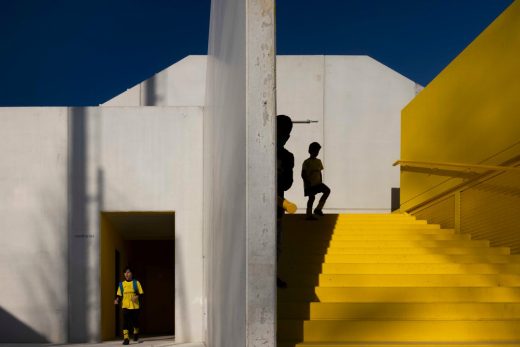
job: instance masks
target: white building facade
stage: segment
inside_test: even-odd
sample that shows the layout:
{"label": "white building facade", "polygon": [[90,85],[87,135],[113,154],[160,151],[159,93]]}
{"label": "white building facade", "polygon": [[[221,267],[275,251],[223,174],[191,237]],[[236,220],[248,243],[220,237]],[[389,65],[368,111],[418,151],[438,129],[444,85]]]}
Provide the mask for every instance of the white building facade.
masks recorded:
{"label": "white building facade", "polygon": [[[171,212],[175,214],[174,240],[175,244],[175,334],[179,341],[198,342],[207,339],[207,292],[205,281],[207,248],[204,244],[204,109],[206,102],[206,77],[207,57],[190,56],[98,107],[73,108],[63,107],[0,108],[0,222],[3,239],[0,251],[0,280],[2,284],[0,313],[9,329],[0,342],[37,342],[98,341],[102,339],[101,244],[101,214],[117,212]],[[286,197],[303,209],[305,205],[300,171],[310,143],[317,140],[322,146],[320,157],[325,165],[324,181],[332,190],[325,212],[390,212],[390,188],[399,187],[399,169],[391,166],[400,154],[400,110],[422,89],[417,84],[367,56],[278,56],[276,62],[276,106],[278,114],[286,114],[296,121],[312,120],[318,122],[295,124],[287,147],[295,156],[294,184]]]}

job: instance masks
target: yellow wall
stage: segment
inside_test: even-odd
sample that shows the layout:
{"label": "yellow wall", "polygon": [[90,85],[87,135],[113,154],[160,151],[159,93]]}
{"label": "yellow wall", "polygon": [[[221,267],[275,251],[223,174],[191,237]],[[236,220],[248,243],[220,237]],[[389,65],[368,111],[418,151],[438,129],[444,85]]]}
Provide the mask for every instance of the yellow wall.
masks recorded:
{"label": "yellow wall", "polygon": [[[498,18],[402,111],[402,139],[401,160],[519,166],[520,160],[520,0],[517,0]],[[509,246],[513,253],[520,253],[520,239],[518,217],[520,213],[520,174],[511,172],[491,174],[472,180],[407,171],[401,171],[401,210],[463,233],[470,233],[474,239],[489,239],[493,246]]]}
{"label": "yellow wall", "polygon": [[101,213],[101,242],[100,246],[101,282],[101,330],[102,340],[107,340],[115,338],[115,310],[120,308],[114,305],[115,293],[114,283],[115,273],[115,249],[119,250],[120,254],[120,266],[127,264],[127,256],[123,238],[120,234],[111,224],[105,216]]}
{"label": "yellow wall", "polygon": [[438,199],[431,203],[413,212],[417,219],[423,220],[427,220],[429,223],[438,224],[443,228],[450,229],[455,229],[455,196],[451,195],[442,199]]}
{"label": "yellow wall", "polygon": [[513,173],[505,173],[484,181],[470,188],[461,190],[460,206],[461,232],[471,233],[474,239],[487,239],[491,241],[491,246],[502,246],[511,247],[512,254],[520,254],[520,223],[519,219],[520,213],[520,175]]}
{"label": "yellow wall", "polygon": [[[402,111],[402,138],[401,159],[405,160],[491,164],[500,165],[520,155],[520,1],[517,0],[498,18]],[[465,183],[460,179],[409,172],[401,172],[401,211],[411,211],[417,206],[442,194],[457,185]]]}

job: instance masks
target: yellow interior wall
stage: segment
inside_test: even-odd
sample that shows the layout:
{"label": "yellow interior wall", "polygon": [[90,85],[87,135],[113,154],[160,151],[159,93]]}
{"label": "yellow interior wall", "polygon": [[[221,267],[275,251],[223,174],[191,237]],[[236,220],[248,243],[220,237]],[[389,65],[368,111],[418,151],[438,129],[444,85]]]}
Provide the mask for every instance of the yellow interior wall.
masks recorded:
{"label": "yellow interior wall", "polygon": [[120,254],[120,265],[124,267],[127,262],[127,256],[123,239],[119,232],[114,228],[105,216],[101,213],[101,242],[100,246],[101,282],[101,330],[102,340],[107,340],[115,338],[114,332],[115,330],[115,310],[119,308],[114,305],[115,291],[114,287],[115,269],[115,249],[119,250]]}
{"label": "yellow interior wall", "polygon": [[[428,161],[499,165],[520,155],[520,1],[515,1],[402,111],[401,160]],[[408,211],[464,182],[460,179],[409,172],[401,172],[401,210]]]}

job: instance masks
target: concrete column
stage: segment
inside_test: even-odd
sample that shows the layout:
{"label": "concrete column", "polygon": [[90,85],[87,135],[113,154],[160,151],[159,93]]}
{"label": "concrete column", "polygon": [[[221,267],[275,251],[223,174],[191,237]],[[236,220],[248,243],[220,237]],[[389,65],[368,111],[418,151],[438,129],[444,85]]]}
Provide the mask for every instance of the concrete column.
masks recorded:
{"label": "concrete column", "polygon": [[275,121],[276,109],[275,86],[275,50],[274,39],[275,27],[274,0],[247,0],[246,72],[247,88],[246,92],[247,142],[246,221],[247,239],[246,328],[246,346],[276,346],[276,289],[274,280],[276,271],[275,202]]}
{"label": "concrete column", "polygon": [[206,270],[207,312],[207,343],[212,347],[245,346],[275,346],[275,140],[275,99],[274,0],[214,0],[212,6],[208,62],[206,104],[204,119],[204,189]]}

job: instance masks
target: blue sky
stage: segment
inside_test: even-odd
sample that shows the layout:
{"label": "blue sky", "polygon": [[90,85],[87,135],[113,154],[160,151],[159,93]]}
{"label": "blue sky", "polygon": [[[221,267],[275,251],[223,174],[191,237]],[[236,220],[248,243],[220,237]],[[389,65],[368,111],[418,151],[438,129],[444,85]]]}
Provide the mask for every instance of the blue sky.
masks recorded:
{"label": "blue sky", "polygon": [[[209,23],[210,0],[0,0],[0,106],[98,105],[190,54],[206,54]],[[278,0],[277,5],[277,54],[364,54],[369,55],[418,83],[426,85],[514,0]]]}

